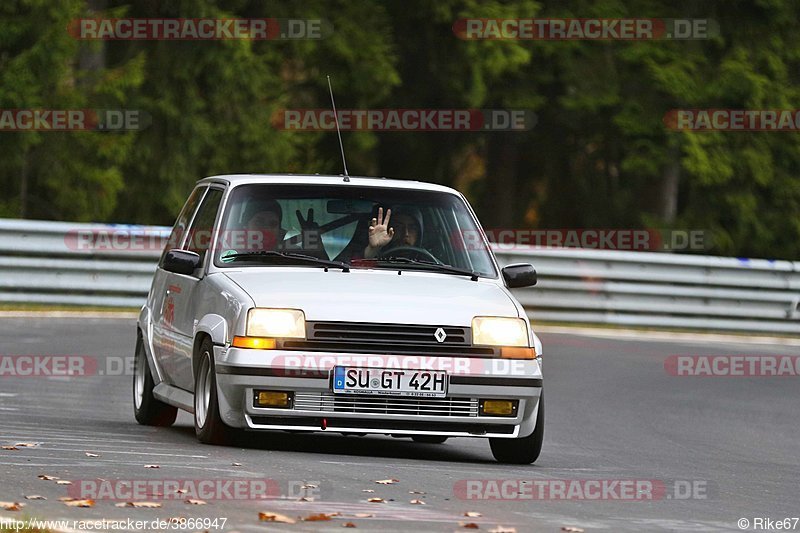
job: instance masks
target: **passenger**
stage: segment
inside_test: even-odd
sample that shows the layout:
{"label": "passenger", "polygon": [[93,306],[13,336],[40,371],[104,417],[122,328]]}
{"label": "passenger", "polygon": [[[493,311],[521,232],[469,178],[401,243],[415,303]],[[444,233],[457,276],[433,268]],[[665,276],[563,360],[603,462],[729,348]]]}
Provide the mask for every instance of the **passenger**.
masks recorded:
{"label": "passenger", "polygon": [[286,240],[287,230],[281,227],[282,217],[282,208],[276,200],[256,201],[247,207],[245,228],[247,232],[253,232],[248,238],[248,242],[256,242],[250,251],[289,251],[298,252],[322,259],[329,259],[321,238],[320,225],[314,221],[314,208],[309,208],[305,219],[299,209],[296,213],[300,229],[300,234]]}
{"label": "passenger", "polygon": [[281,227],[282,215],[282,209],[279,203],[274,200],[261,201],[252,202],[247,206],[244,217],[248,243],[254,243],[253,251],[269,251],[283,249],[283,242],[287,231]]}
{"label": "passenger", "polygon": [[377,218],[373,218],[369,227],[369,243],[364,252],[364,258],[369,259],[377,257],[382,253],[398,247],[418,247],[422,238],[422,218],[421,213],[418,209],[411,207],[400,207],[395,209],[394,224],[389,225],[392,217],[392,210],[388,209],[384,220],[382,206],[378,211]]}

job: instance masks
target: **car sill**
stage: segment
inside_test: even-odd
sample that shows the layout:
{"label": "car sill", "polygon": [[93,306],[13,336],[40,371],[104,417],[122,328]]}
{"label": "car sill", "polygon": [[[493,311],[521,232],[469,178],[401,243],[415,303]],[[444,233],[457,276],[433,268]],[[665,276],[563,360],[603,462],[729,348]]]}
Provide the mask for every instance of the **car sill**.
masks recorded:
{"label": "car sill", "polygon": [[157,385],[153,390],[153,396],[161,401],[180,408],[190,413],[194,413],[194,398],[192,394],[186,391],[162,382]]}

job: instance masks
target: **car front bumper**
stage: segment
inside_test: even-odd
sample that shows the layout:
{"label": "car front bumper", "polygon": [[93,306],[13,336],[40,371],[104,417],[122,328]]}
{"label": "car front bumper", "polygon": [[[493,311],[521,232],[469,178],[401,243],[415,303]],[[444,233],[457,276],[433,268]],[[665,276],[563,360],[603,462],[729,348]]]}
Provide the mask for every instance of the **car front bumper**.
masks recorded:
{"label": "car front bumper", "polygon": [[[331,432],[514,438],[528,436],[533,432],[542,385],[541,360],[505,360],[477,358],[394,356],[366,356],[362,354],[340,354],[278,350],[260,350],[215,346],[215,363],[221,420],[231,427],[260,430],[326,431]],[[332,389],[331,371],[336,364],[398,369],[448,370],[449,382],[446,398],[423,398],[375,395],[335,394]],[[294,399],[290,408],[267,408],[255,406],[253,399],[255,390],[292,391]],[[478,409],[483,399],[506,399],[519,401],[514,416],[482,416]]]}

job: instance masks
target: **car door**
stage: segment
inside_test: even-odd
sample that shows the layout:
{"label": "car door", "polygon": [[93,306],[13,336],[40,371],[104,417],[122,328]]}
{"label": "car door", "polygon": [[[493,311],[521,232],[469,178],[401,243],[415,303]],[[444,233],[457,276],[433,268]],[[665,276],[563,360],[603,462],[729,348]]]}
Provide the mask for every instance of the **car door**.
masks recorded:
{"label": "car door", "polygon": [[175,386],[189,391],[193,390],[194,383],[192,369],[193,340],[195,326],[199,319],[198,303],[202,298],[203,279],[207,260],[212,243],[217,233],[217,221],[224,192],[223,187],[211,185],[206,193],[193,219],[182,248],[197,253],[200,257],[200,267],[191,275],[167,273],[166,280],[164,324],[165,332],[173,342],[168,364],[171,381]]}
{"label": "car door", "polygon": [[171,372],[169,367],[174,349],[174,341],[171,326],[174,309],[174,299],[169,299],[168,282],[169,272],[163,269],[162,264],[167,252],[173,249],[181,249],[187,237],[189,226],[208,187],[204,185],[195,188],[189,196],[176,221],[163,252],[154,276],[149,301],[152,318],[152,349],[160,375],[160,379],[172,384]]}

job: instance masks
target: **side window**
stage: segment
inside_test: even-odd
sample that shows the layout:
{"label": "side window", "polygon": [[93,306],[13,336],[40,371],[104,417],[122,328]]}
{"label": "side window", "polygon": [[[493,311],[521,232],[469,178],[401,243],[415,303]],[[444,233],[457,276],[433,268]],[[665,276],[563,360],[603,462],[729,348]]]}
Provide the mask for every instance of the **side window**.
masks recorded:
{"label": "side window", "polygon": [[223,193],[221,189],[212,188],[205,197],[200,207],[189,231],[189,238],[186,244],[186,249],[198,253],[202,264],[205,256],[210,247],[217,233],[214,225],[220,205],[222,199]]}
{"label": "side window", "polygon": [[162,261],[167,252],[172,249],[179,248],[181,245],[188,225],[207,187],[197,187],[191,194],[182,209],[175,223],[161,256]]}

